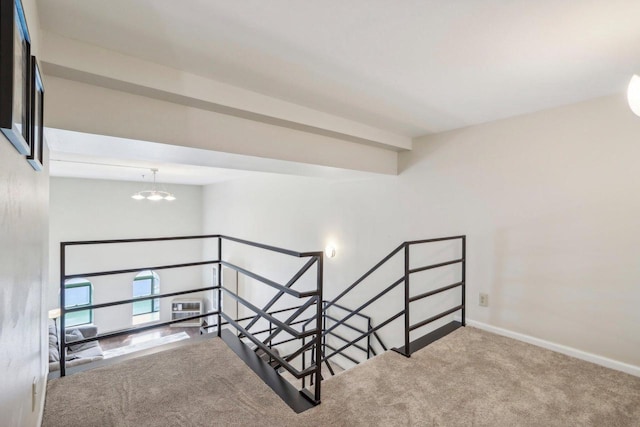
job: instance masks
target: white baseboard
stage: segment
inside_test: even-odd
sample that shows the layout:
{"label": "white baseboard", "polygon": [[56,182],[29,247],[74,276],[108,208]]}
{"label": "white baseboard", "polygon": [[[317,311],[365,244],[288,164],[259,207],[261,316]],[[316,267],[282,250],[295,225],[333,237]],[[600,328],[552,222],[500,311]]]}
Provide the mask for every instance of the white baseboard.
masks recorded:
{"label": "white baseboard", "polygon": [[[538,338],[505,329],[467,318],[466,324],[473,327],[520,341],[583,360],[602,366],[629,374],[640,378],[640,367],[618,361],[594,354],[586,352],[570,347],[558,344]],[[461,320],[458,315],[453,318],[457,321]]]}

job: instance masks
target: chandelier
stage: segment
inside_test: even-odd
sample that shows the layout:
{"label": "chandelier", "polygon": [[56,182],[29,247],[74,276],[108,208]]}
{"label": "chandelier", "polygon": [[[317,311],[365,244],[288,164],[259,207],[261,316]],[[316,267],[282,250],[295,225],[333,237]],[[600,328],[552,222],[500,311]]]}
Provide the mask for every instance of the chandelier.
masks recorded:
{"label": "chandelier", "polygon": [[[141,200],[145,199],[153,201],[165,200],[170,201],[176,200],[176,198],[173,194],[168,192],[163,189],[158,189],[156,183],[156,174],[158,171],[158,169],[154,168],[150,170],[153,174],[153,184],[151,189],[146,189],[135,193],[131,197],[136,200]],[[144,180],[144,174],[143,177]]]}

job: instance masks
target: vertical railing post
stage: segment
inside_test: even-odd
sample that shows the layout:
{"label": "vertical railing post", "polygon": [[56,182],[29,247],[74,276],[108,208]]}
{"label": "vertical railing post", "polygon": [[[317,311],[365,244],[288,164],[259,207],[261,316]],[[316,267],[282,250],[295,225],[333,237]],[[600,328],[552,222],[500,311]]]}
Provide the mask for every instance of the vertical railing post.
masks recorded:
{"label": "vertical railing post", "polygon": [[[371,335],[370,333],[367,337],[367,360],[370,359],[371,355]],[[367,325],[368,329],[367,332],[370,332],[372,328],[371,320],[369,317]]]}
{"label": "vertical railing post", "polygon": [[[301,357],[302,369],[300,370],[305,370],[306,366],[306,351],[303,351]],[[301,388],[304,389],[306,386],[306,376],[303,376],[301,380],[302,384]],[[302,347],[304,347],[306,343],[306,340],[303,336],[302,341]],[[305,331],[306,333],[306,325],[303,324],[302,330],[304,334]]]}
{"label": "vertical railing post", "polygon": [[326,329],[326,316],[325,301],[322,301],[323,310],[322,311],[322,323],[323,327],[322,329],[323,335],[322,333],[323,341],[322,354],[324,359],[326,353],[326,340],[327,338],[325,334],[324,336],[324,332]]}
{"label": "vertical railing post", "polygon": [[461,281],[462,283],[461,290],[462,296],[461,294],[462,316],[462,320],[461,322],[462,326],[466,326],[466,319],[465,315],[466,311],[466,235],[462,237],[462,262],[461,269],[462,267],[461,276]]}
{"label": "vertical railing post", "polygon": [[315,349],[316,371],[315,375],[316,379],[314,396],[317,404],[321,402],[321,368],[322,366],[321,361],[322,359],[321,350],[323,330],[322,331],[323,309],[322,305],[323,297],[323,253],[317,256],[317,284],[316,307],[317,316],[316,323]]}
{"label": "vertical railing post", "polygon": [[221,320],[222,300],[222,292],[221,288],[222,284],[221,272],[222,266],[221,262],[223,257],[222,256],[222,237],[218,235],[218,258],[217,271],[217,287],[218,285],[217,294],[217,336],[221,338]]}
{"label": "vertical railing post", "polygon": [[56,331],[59,337],[60,369],[60,376],[66,376],[66,354],[65,329],[66,326],[65,321],[65,284],[66,268],[65,264],[66,252],[66,244],[63,242],[60,243],[60,288],[59,293],[60,297],[60,331]]}
{"label": "vertical railing post", "polygon": [[405,242],[404,255],[404,317],[405,323],[404,327],[405,351],[405,356],[410,357],[411,353],[410,348],[410,312],[409,308],[410,304],[409,297],[410,299],[410,288],[409,290],[410,282],[410,274],[409,272],[410,260],[409,256],[410,252],[410,245]]}
{"label": "vertical railing post", "polygon": [[[269,321],[269,337],[271,337],[273,330],[273,325],[272,321]],[[273,360],[271,354],[269,354],[269,362],[270,366]],[[269,343],[269,349],[272,349],[272,340],[270,339],[268,343]]]}

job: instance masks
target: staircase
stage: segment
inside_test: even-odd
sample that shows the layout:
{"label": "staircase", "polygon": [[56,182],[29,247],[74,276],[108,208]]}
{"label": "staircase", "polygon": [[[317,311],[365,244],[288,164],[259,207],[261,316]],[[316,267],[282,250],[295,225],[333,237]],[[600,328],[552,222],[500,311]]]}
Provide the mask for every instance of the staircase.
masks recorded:
{"label": "staircase", "polygon": [[[91,310],[194,293],[211,292],[217,302],[211,311],[196,316],[100,334],[74,343],[78,344],[170,325],[182,321],[203,321],[201,333],[215,332],[278,394],[298,412],[319,404],[322,380],[387,351],[389,347],[383,340],[394,341],[393,350],[407,357],[437,339],[465,324],[466,235],[403,242],[358,279],[332,299],[323,300],[323,252],[298,252],[223,235],[204,235],[156,238],[61,242],[60,304],[62,308],[61,329],[65,328],[65,314],[81,310]],[[66,281],[73,278],[118,275],[146,270],[197,268],[211,265],[215,271],[213,283],[187,290],[65,309],[64,288]],[[140,244],[185,240],[213,240],[217,242],[217,255],[208,260],[169,265],[140,266],[135,268],[69,273],[66,269],[66,250],[69,246]],[[307,261],[283,285],[226,259],[222,243],[245,246]],[[269,302],[260,307],[224,286],[221,279],[223,266],[254,281],[256,285],[278,290]],[[432,313],[432,306],[425,307],[424,301],[450,294],[456,290],[460,290],[460,301],[442,312]],[[222,308],[222,294],[256,314],[242,318],[232,317]],[[424,246],[446,244],[450,248],[436,250],[425,258],[438,261],[417,265],[425,256]],[[453,321],[433,328],[433,323],[460,311],[461,322]],[[425,279],[425,272],[444,271],[446,267],[458,269],[453,280],[451,271]],[[394,281],[373,277],[384,268],[393,272]],[[300,291],[293,287],[305,276],[308,290]],[[302,382],[300,389],[292,388],[283,376]],[[287,300],[295,302],[292,307],[275,309]],[[61,376],[65,376],[65,358],[60,358]],[[60,346],[63,351],[70,346],[62,336]],[[451,259],[440,261],[443,254],[455,253]],[[446,285],[434,285],[435,279],[446,280]],[[403,342],[396,342],[399,330]],[[372,297],[371,289],[381,289]],[[376,304],[382,304],[384,310],[376,309]]]}
{"label": "staircase", "polygon": [[[325,379],[388,350],[379,333],[383,328],[387,327],[397,320],[403,320],[403,344],[391,349],[406,357],[464,325],[465,319],[465,298],[466,236],[453,236],[441,238],[411,241],[402,243],[362,276],[333,299],[322,303],[322,344],[321,359],[322,369],[321,378]],[[342,301],[353,298],[375,272],[392,262],[394,258],[401,257],[404,268],[399,278],[384,288],[377,294],[365,300],[355,310],[342,305]],[[456,257],[445,261],[416,266],[411,265],[411,249],[421,245],[434,244],[438,242],[450,242],[459,245]],[[413,311],[421,320],[411,323],[412,304],[456,289],[460,290],[460,303],[439,313],[430,315],[421,311]],[[449,266],[459,266],[458,276],[456,280],[443,286],[439,286],[422,293],[411,292],[421,285],[420,279],[414,279],[419,273],[443,268]],[[397,289],[401,290],[403,295],[403,309],[396,313],[385,318],[381,318],[374,313],[366,314],[368,309],[378,302],[384,302],[390,298],[390,293]],[[315,365],[314,343],[304,343],[300,348],[284,357],[285,361],[291,361],[301,356],[303,371],[308,363]],[[434,329],[426,329],[430,324],[461,311],[461,321],[452,321]],[[298,320],[304,332],[313,321],[313,317],[303,321]],[[303,377],[302,388],[315,384],[313,375],[308,383]],[[280,363],[272,363],[273,367],[282,371]],[[294,381],[294,376],[282,374],[289,380]],[[276,337],[277,333],[269,335],[269,339]]]}

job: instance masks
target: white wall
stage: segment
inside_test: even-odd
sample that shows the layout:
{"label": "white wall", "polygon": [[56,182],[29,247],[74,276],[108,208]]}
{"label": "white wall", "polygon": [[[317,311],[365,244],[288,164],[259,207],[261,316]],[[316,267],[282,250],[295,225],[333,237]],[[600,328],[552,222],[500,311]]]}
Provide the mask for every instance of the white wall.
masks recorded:
{"label": "white wall", "polygon": [[[47,242],[48,179],[48,150],[45,149],[45,170],[37,174],[2,134],[0,140],[0,378],[0,412],[3,425],[18,426],[37,426],[42,413],[47,357],[45,298],[45,283],[47,275]],[[35,0],[22,0],[32,40],[32,54],[39,55],[39,25]],[[38,396],[32,407],[32,381],[36,379]]]}
{"label": "white wall", "polygon": [[[64,241],[199,235],[202,230],[202,186],[166,185],[167,190],[176,194],[177,200],[172,202],[135,201],[129,196],[142,189],[140,183],[132,182],[63,178],[51,178],[50,224],[50,269],[48,293],[48,307],[59,306],[59,242]],[[96,271],[115,270],[199,261],[202,257],[202,243],[198,240],[168,243],[125,244],[93,246],[76,246],[67,248],[67,274],[77,274]],[[95,277],[90,279],[94,286],[94,304],[131,298],[131,284],[136,272],[120,275]],[[202,267],[159,270],[161,293],[202,287]],[[94,311],[94,323],[104,332],[131,326],[131,304],[117,307],[98,309]],[[161,299],[161,320],[170,320],[170,298]]]}
{"label": "white wall", "polygon": [[[325,285],[328,296],[336,294],[404,240],[459,234],[468,235],[468,314],[469,318],[634,365],[640,366],[640,270],[637,263],[640,258],[640,206],[637,161],[640,156],[640,119],[629,112],[622,94],[414,140],[414,151],[401,154],[401,175],[353,181],[334,181],[273,176],[245,179],[206,187],[204,193],[204,231],[232,234],[298,250],[321,250],[329,240],[336,243],[338,255],[325,264]],[[384,278],[363,286],[365,293],[373,294],[398,272],[399,265],[391,265]],[[479,292],[489,292],[491,305],[484,309],[477,305]],[[369,310],[373,316],[394,312],[399,306]],[[401,338],[395,329],[385,335],[395,346]],[[456,275],[450,271],[444,281]]]}
{"label": "white wall", "polygon": [[31,394],[32,380],[37,379],[39,396],[43,393],[46,370],[45,360],[47,356],[46,327],[46,317],[44,309],[44,298],[47,273],[47,218],[48,196],[48,170],[36,173],[27,162],[24,156],[19,155],[10,142],[2,135],[0,139],[0,352],[0,412],[3,424],[15,426],[35,426],[42,408],[39,398],[33,412]]}

